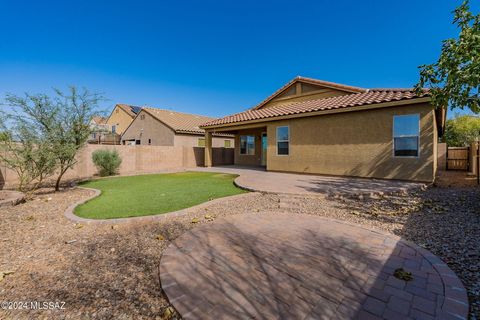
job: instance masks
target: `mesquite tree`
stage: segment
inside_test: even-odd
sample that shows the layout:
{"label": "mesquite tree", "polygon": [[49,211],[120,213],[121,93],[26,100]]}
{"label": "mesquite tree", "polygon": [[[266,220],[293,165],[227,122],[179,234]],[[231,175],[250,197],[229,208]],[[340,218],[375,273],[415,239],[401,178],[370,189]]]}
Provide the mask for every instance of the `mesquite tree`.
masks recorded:
{"label": "mesquite tree", "polygon": [[55,171],[57,175],[55,186],[55,191],[59,190],[62,178],[66,172],[76,164],[76,156],[78,152],[85,144],[91,132],[90,121],[98,110],[98,103],[104,99],[99,93],[91,93],[86,89],[79,91],[74,87],[70,87],[67,93],[54,89],[55,94],[51,97],[44,94],[18,96],[10,94],[6,96],[7,105],[14,107],[15,113],[9,115],[10,122],[15,124],[10,133],[13,138],[18,134],[17,126],[34,128],[33,134],[37,137],[32,140],[37,147],[51,153],[55,159]]}
{"label": "mesquite tree", "polygon": [[480,113],[480,97],[479,93],[480,85],[480,14],[473,14],[470,10],[469,1],[465,0],[458,8],[453,11],[454,15],[453,23],[457,25],[460,30],[458,38],[444,40],[440,56],[437,62],[433,64],[420,66],[420,79],[416,87],[417,92],[421,92],[423,87],[427,86],[431,88],[430,92],[432,99],[432,103],[437,107],[444,107],[450,105],[451,108],[457,108],[462,109],[466,107],[475,113]]}

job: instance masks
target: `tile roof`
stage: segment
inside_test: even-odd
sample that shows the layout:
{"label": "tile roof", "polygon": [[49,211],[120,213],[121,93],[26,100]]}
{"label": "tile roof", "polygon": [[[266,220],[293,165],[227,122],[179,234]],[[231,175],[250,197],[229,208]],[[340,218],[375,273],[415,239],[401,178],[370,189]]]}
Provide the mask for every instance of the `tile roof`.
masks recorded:
{"label": "tile roof", "polygon": [[106,117],[98,116],[93,116],[92,119],[95,123],[100,125],[101,124],[105,124],[107,120],[107,118]]}
{"label": "tile roof", "polygon": [[[155,108],[149,107],[143,107],[143,110],[158,120],[162,122],[173,130],[178,133],[197,134],[203,134],[206,132],[202,129],[198,127],[203,123],[214,120],[215,118],[199,115],[177,112],[169,110]],[[222,134],[222,136],[232,136],[230,135]]]}
{"label": "tile roof", "polygon": [[260,108],[268,102],[280,94],[286,89],[296,82],[301,82],[316,85],[328,87],[352,93],[357,93],[369,91],[367,89],[354,86],[346,85],[327,81],[310,78],[306,77],[298,76],[293,79],[284,85],[264,100],[252,108],[250,109],[255,110]]}
{"label": "tile roof", "polygon": [[125,104],[117,104],[116,106],[120,107],[123,110],[129,114],[132,118],[135,117],[142,108],[143,107],[129,105]]}
{"label": "tile roof", "polygon": [[229,124],[261,119],[268,119],[276,117],[306,113],[327,110],[334,110],[381,103],[419,98],[427,94],[418,95],[414,93],[413,89],[373,89],[358,93],[348,94],[346,95],[291,103],[286,105],[276,106],[255,110],[252,109],[232,115],[204,123],[200,127],[205,127]]}

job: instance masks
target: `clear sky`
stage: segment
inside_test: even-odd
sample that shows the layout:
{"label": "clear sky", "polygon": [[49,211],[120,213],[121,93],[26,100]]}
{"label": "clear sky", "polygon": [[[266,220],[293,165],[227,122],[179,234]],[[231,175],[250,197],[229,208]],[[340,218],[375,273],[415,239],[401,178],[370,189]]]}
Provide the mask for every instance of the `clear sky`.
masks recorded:
{"label": "clear sky", "polygon": [[[91,90],[103,92],[110,100],[103,105],[106,109],[117,103],[146,105],[214,116],[219,116],[241,111],[258,103],[295,76],[299,75],[363,87],[411,87],[418,79],[418,65],[435,61],[439,55],[442,40],[456,35],[457,31],[452,24],[452,10],[461,3],[453,0],[351,1],[249,1],[140,1],[0,1],[0,93],[49,92],[51,87],[64,88],[68,85],[85,86]],[[480,5],[475,3],[473,12],[478,12]]]}

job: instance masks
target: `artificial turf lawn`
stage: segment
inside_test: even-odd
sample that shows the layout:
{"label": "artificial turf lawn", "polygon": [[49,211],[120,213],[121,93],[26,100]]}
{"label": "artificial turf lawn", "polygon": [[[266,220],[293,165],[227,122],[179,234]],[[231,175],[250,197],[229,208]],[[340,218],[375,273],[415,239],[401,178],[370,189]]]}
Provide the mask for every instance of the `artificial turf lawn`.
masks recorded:
{"label": "artificial turf lawn", "polygon": [[234,186],[233,181],[237,175],[202,172],[184,172],[180,173],[145,175],[122,177],[117,177],[90,181],[80,184],[82,186],[101,190],[101,195],[75,208],[75,214],[83,218],[104,219],[152,215],[170,212],[190,207],[213,199],[247,192]]}

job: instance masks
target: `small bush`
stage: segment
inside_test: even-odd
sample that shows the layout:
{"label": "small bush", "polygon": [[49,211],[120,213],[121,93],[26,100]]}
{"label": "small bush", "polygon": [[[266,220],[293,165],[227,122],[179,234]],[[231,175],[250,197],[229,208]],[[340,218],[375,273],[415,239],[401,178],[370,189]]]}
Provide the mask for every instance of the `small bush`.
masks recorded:
{"label": "small bush", "polygon": [[105,149],[101,150],[97,150],[92,153],[92,160],[96,167],[98,168],[100,176],[110,176],[116,174],[120,165],[122,161],[117,151],[115,150],[108,150]]}

